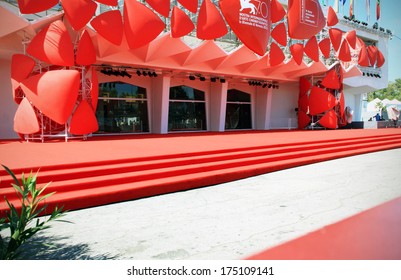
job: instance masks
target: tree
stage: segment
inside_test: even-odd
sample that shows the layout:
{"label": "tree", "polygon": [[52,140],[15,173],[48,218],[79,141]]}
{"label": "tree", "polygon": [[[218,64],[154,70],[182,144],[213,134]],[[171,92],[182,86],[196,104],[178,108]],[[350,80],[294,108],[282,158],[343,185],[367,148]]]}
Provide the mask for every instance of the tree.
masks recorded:
{"label": "tree", "polygon": [[396,79],[395,82],[390,82],[387,88],[372,92],[368,94],[368,103],[376,98],[383,100],[387,98],[388,100],[396,99],[401,101],[401,79]]}

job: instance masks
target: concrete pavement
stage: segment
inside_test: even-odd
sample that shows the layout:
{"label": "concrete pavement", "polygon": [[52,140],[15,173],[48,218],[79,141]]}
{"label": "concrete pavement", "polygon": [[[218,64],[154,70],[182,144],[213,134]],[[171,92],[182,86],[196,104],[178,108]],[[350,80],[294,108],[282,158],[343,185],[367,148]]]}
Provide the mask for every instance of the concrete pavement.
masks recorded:
{"label": "concrete pavement", "polygon": [[268,248],[295,238],[395,198],[401,196],[401,149],[397,149],[346,158],[294,168],[210,187],[70,212],[64,218],[72,223],[53,222],[52,227],[40,235],[40,240],[51,241],[58,246],[41,252],[36,257],[40,259],[136,259],[147,260],[170,259],[241,259]]}

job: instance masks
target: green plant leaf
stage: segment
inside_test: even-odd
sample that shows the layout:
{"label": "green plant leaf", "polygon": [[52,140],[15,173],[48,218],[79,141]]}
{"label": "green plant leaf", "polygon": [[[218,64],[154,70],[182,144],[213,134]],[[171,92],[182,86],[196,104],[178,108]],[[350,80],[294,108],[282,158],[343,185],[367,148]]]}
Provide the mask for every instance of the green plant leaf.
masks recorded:
{"label": "green plant leaf", "polygon": [[41,195],[42,193],[52,182],[49,182],[41,188],[40,187],[38,195]]}
{"label": "green plant leaf", "polygon": [[41,197],[38,201],[37,199],[37,203],[39,203],[44,200],[55,194],[55,192],[51,192],[53,193],[49,193],[45,195],[41,196]]}
{"label": "green plant leaf", "polygon": [[17,185],[19,185],[19,182],[15,175],[9,168],[4,165],[2,165],[3,167],[7,172],[14,180]]}
{"label": "green plant leaf", "polygon": [[50,227],[47,223],[53,220],[57,220],[64,216],[63,206],[60,208],[56,207],[47,219],[42,221],[38,218],[45,210],[47,208],[46,199],[53,195],[55,192],[43,195],[45,190],[50,183],[47,183],[44,187],[40,188],[37,187],[37,172],[34,176],[32,170],[28,177],[23,173],[21,176],[21,185],[12,171],[8,168],[4,167],[13,178],[16,184],[12,184],[19,198],[21,204],[19,212],[16,207],[5,198],[9,211],[6,212],[7,216],[7,219],[0,219],[0,230],[8,228],[10,231],[10,239],[7,246],[0,238],[0,258],[5,259],[14,259],[20,257],[20,246],[28,241],[32,242],[31,237],[37,233]]}
{"label": "green plant leaf", "polygon": [[16,191],[18,195],[18,193],[22,195],[24,194],[24,193],[20,186],[16,184],[12,184],[12,186]]}

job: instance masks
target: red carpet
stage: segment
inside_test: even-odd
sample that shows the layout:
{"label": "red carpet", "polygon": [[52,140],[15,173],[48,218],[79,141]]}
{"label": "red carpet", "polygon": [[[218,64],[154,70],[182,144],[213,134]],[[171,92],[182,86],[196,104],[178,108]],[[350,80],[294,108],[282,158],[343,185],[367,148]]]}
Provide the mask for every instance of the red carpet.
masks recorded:
{"label": "red carpet", "polygon": [[325,227],[289,242],[267,250],[249,258],[249,259],[296,260],[401,260],[401,255],[401,197],[363,212],[344,220]]}
{"label": "red carpet", "polygon": [[[93,137],[86,141],[72,141],[67,143],[59,141],[43,143],[25,143],[9,141],[0,142],[0,163],[6,165],[20,176],[22,172],[28,173],[40,169],[38,183],[52,182],[47,191],[58,192],[45,202],[52,206],[63,205],[68,209],[77,209],[156,195],[216,184],[283,169],[343,157],[383,150],[401,148],[401,129],[382,129],[380,130],[261,131],[243,132],[175,134],[165,135],[140,135],[110,138]],[[11,179],[4,170],[0,170],[0,197],[6,196],[12,203],[19,205],[14,190],[10,187]],[[0,217],[7,208],[4,201],[0,201]]]}

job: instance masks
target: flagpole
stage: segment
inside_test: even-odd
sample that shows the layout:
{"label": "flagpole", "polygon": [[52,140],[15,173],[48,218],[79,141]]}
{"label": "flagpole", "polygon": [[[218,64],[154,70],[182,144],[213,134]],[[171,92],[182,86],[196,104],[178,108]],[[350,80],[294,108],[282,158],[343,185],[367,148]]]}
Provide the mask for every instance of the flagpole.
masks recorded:
{"label": "flagpole", "polygon": [[382,5],[380,1],[380,16],[379,21],[380,25],[381,23],[382,15],[381,17],[382,9]]}
{"label": "flagpole", "polygon": [[342,15],[344,15],[344,2],[342,2]]}

